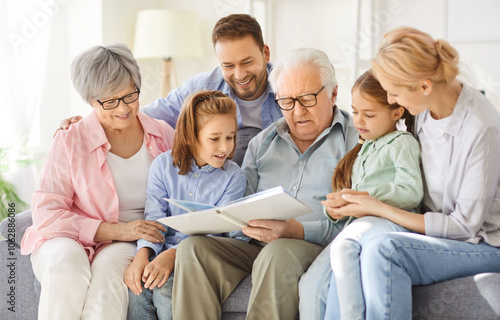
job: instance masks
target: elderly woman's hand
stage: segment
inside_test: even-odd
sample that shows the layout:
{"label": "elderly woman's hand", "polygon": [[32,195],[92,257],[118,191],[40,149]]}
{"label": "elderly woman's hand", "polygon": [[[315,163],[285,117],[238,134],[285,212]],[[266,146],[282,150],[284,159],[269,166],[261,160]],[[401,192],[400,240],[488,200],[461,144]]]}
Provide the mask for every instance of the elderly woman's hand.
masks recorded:
{"label": "elderly woman's hand", "polygon": [[149,256],[154,253],[153,250],[147,247],[142,247],[137,253],[132,262],[126,270],[124,276],[124,281],[127,286],[134,294],[139,295],[143,292],[141,280],[144,270],[149,263]]}
{"label": "elderly woman's hand", "polygon": [[166,232],[166,227],[156,221],[140,220],[137,220],[126,223],[120,224],[115,224],[104,222],[101,223],[95,235],[94,240],[95,242],[110,241],[116,240],[117,241],[134,241],[139,239],[143,239],[155,243],[163,243],[165,239],[161,231]]}

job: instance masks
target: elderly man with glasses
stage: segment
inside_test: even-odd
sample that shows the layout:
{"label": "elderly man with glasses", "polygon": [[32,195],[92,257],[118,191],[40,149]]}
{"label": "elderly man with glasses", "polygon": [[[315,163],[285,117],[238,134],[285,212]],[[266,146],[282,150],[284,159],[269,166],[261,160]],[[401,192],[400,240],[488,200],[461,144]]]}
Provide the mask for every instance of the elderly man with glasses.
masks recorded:
{"label": "elderly man with glasses", "polygon": [[[253,286],[248,307],[247,319],[296,319],[299,301],[298,280],[323,250],[329,268],[329,253],[324,249],[340,231],[344,224],[331,224],[323,214],[320,199],[331,191],[331,179],[336,163],[357,143],[358,135],[348,114],[336,107],[337,84],[333,67],[324,53],[313,49],[297,49],[284,56],[271,72],[269,80],[275,92],[276,102],[283,112],[284,118],[278,120],[251,140],[242,165],[247,177],[247,195],[274,187],[280,186],[313,209],[312,213],[288,221],[260,220],[251,221],[249,227],[241,230],[248,238],[244,241],[232,238],[204,237],[191,237],[182,242],[177,251],[173,306],[174,318],[185,319],[220,319],[222,303],[245,276],[251,273]],[[305,285],[301,300],[308,301],[307,296],[318,296],[313,286]],[[300,312],[310,313],[313,304]],[[307,320],[312,315],[300,313]],[[320,270],[325,265],[319,261]]]}

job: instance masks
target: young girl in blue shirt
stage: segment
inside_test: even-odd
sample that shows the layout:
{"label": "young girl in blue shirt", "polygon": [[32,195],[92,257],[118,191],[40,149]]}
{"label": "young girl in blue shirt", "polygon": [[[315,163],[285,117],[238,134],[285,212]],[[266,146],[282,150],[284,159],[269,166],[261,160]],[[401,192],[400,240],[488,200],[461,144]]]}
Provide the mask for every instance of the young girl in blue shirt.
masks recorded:
{"label": "young girl in blue shirt", "polygon": [[396,231],[409,231],[388,220],[377,217],[363,217],[355,220],[351,217],[344,217],[335,213],[331,210],[348,204],[341,198],[343,194],[369,195],[395,207],[416,212],[423,196],[423,186],[420,169],[420,149],[417,141],[410,132],[397,130],[397,124],[401,118],[405,119],[405,125],[410,131],[413,124],[413,117],[402,107],[396,103],[387,103],[387,94],[370,70],[359,77],[352,89],[353,122],[360,135],[360,142],[337,165],[332,181],[332,188],[335,192],[329,194],[324,202],[327,216],[334,221],[349,219],[348,224],[332,242],[330,250],[331,265],[333,272],[329,289],[325,319],[360,319],[360,312],[364,304],[361,292],[361,273],[359,259],[363,244],[374,236]]}
{"label": "young girl in blue shirt", "polygon": [[[219,206],[243,196],[246,186],[246,177],[241,168],[229,159],[234,155],[237,127],[237,113],[234,101],[219,91],[203,91],[193,95],[186,100],[178,117],[172,150],[159,155],[151,164],[147,187],[147,201],[145,207],[145,220],[155,220],[165,217],[183,214],[185,211],[175,206],[171,206],[162,198],[168,198],[193,201],[210,205]],[[124,279],[130,290],[129,319],[172,319],[171,302],[176,249],[177,245],[188,236],[168,227],[164,243],[158,244],[143,240],[137,242],[137,253],[132,263],[126,271]]]}

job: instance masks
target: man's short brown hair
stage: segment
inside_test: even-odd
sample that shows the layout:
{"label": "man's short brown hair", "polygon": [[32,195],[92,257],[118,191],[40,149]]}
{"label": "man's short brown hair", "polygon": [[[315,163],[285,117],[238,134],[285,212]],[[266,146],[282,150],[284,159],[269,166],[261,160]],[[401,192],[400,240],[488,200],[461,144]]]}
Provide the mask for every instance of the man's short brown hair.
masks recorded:
{"label": "man's short brown hair", "polygon": [[214,27],[212,34],[213,46],[219,41],[229,41],[243,38],[248,35],[251,35],[255,40],[260,50],[263,50],[264,44],[261,28],[256,19],[249,15],[245,14],[231,14],[219,20]]}

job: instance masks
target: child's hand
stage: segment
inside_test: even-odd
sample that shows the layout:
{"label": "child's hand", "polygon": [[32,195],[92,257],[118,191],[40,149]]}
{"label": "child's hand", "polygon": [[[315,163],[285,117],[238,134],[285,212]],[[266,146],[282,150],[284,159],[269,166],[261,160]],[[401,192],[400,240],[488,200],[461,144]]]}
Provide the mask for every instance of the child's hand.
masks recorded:
{"label": "child's hand", "polygon": [[321,200],[322,206],[323,205],[328,208],[338,208],[347,205],[348,203],[346,200],[342,199],[342,191],[346,190],[348,189],[345,189],[340,192],[336,192],[330,193],[326,195],[326,200],[322,201]]}
{"label": "child's hand", "polygon": [[152,290],[156,287],[161,287],[165,284],[174,268],[175,264],[176,249],[171,248],[161,253],[152,261],[147,265],[145,269],[142,277],[142,281],[145,282],[144,287]]}
{"label": "child's hand", "polygon": [[126,270],[124,277],[124,281],[128,288],[130,288],[134,294],[139,295],[142,293],[142,287],[141,278],[144,270],[149,263],[149,257],[150,253],[149,248],[141,248],[136,255],[133,261]]}
{"label": "child's hand", "polygon": [[326,196],[327,200],[321,202],[326,208],[327,213],[329,214],[331,218],[336,219],[340,219],[344,217],[344,215],[339,214],[337,209],[345,206],[350,203],[341,197],[345,194],[360,195],[369,195],[368,192],[352,190],[353,189],[344,189],[339,192],[335,192],[331,193]]}

